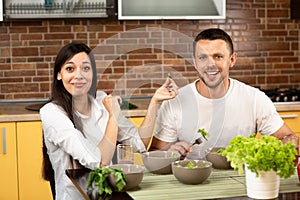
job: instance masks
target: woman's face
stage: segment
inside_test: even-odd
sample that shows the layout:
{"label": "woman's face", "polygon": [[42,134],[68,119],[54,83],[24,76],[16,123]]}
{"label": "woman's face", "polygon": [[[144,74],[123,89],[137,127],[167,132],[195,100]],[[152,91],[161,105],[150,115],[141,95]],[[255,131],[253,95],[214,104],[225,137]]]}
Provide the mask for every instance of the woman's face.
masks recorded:
{"label": "woman's face", "polygon": [[76,54],[63,65],[60,71],[57,76],[57,79],[62,81],[65,88],[73,97],[78,97],[87,96],[87,95],[92,83],[93,75],[92,67],[91,62],[88,56],[85,52],[81,52],[77,54]]}

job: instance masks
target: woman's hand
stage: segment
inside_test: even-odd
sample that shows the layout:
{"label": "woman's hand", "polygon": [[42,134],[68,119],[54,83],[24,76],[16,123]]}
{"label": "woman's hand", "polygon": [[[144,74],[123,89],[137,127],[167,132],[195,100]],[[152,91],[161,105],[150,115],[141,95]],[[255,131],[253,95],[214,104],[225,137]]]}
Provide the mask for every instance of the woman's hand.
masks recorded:
{"label": "woman's hand", "polygon": [[106,96],[102,101],[105,107],[109,113],[110,116],[115,116],[116,119],[118,119],[121,111],[120,106],[120,97],[118,96],[113,96],[110,94]]}
{"label": "woman's hand", "polygon": [[178,87],[172,78],[168,77],[164,83],[161,87],[157,89],[153,97],[152,98],[156,103],[160,103],[164,100],[172,99],[173,98],[177,95],[178,91]]}

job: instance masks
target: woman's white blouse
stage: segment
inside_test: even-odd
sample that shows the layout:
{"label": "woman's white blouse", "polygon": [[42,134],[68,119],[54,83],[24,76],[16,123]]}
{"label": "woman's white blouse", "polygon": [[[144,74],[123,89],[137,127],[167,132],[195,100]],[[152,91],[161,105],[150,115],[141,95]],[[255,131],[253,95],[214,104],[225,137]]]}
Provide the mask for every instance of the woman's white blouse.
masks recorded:
{"label": "woman's white blouse", "polygon": [[[40,113],[43,129],[43,133],[49,156],[55,173],[56,193],[56,199],[62,200],[69,199],[82,199],[82,197],[65,173],[65,170],[71,168],[70,156],[79,161],[79,163],[87,168],[93,169],[99,167],[101,160],[101,155],[106,152],[100,152],[97,146],[104,136],[109,114],[102,103],[103,96],[101,96],[96,99],[92,99],[92,113],[91,117],[76,113],[82,121],[83,127],[83,133],[76,129],[64,110],[60,107],[53,103],[48,103],[40,109]],[[120,115],[118,122],[119,129],[118,134],[118,141],[127,144],[133,144],[135,152],[142,152],[146,150],[144,145],[138,134],[137,130],[131,122],[122,115]]]}

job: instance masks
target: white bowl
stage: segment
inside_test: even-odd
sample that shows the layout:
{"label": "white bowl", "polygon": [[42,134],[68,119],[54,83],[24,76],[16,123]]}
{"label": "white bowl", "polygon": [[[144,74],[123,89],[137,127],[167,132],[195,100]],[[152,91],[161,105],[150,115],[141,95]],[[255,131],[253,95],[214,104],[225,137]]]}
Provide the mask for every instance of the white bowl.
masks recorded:
{"label": "white bowl", "polygon": [[[181,183],[188,184],[199,184],[203,182],[210,176],[212,169],[212,163],[208,161],[204,160],[179,160],[181,161],[176,161],[172,163],[172,168],[173,174]],[[187,167],[188,163],[192,163],[195,167],[191,168]]]}
{"label": "white bowl", "polygon": [[[141,182],[143,178],[144,170],[145,170],[143,166],[132,164],[115,164],[108,167],[113,168],[114,168],[122,170],[123,173],[127,179],[126,185],[124,189],[125,190],[131,190],[137,188],[138,186]],[[114,176],[110,176],[109,179],[110,183],[114,186],[115,185],[115,181]]]}
{"label": "white bowl", "polygon": [[171,174],[172,172],[172,170],[171,163],[177,160],[179,160],[181,155],[176,151],[149,151],[151,152],[146,152],[142,154],[142,158],[144,165],[148,170],[150,172],[157,174]]}
{"label": "white bowl", "polygon": [[212,167],[216,169],[232,169],[230,163],[225,156],[223,156],[219,153],[218,152],[219,149],[226,149],[222,147],[213,147],[212,149],[208,149],[206,153],[206,160],[212,163]]}

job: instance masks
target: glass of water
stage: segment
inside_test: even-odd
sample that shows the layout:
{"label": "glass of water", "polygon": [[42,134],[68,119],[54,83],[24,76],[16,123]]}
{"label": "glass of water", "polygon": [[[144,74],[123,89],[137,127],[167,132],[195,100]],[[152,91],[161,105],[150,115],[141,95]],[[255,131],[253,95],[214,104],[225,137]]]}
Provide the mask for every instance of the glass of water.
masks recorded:
{"label": "glass of water", "polygon": [[134,156],[133,149],[132,145],[118,144],[117,147],[117,160],[118,164],[133,164],[134,162]]}

